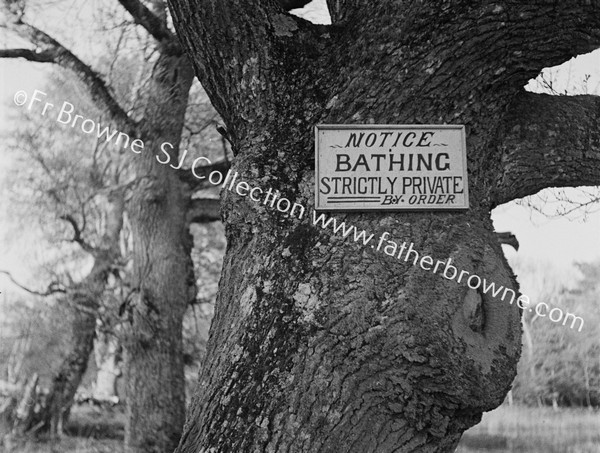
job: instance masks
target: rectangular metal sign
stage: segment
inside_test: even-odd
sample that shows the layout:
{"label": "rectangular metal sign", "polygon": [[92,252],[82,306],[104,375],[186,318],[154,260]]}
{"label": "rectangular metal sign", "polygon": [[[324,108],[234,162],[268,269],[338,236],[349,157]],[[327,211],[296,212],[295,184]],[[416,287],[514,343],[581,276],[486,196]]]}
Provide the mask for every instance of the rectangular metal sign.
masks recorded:
{"label": "rectangular metal sign", "polygon": [[316,210],[434,210],[469,209],[465,128],[461,125],[316,125]]}

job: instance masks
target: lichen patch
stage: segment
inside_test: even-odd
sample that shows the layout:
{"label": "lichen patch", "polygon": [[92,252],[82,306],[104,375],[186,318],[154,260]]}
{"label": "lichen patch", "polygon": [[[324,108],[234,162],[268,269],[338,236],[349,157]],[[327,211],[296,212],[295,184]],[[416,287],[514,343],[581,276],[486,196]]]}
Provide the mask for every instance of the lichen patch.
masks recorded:
{"label": "lichen patch", "polygon": [[256,291],[254,286],[249,286],[244,292],[240,300],[240,309],[244,317],[248,316],[252,311],[253,305],[256,300]]}
{"label": "lichen patch", "polygon": [[293,295],[293,299],[295,300],[296,306],[302,313],[301,321],[312,322],[316,319],[314,315],[319,306],[319,300],[316,293],[309,283],[301,283]]}

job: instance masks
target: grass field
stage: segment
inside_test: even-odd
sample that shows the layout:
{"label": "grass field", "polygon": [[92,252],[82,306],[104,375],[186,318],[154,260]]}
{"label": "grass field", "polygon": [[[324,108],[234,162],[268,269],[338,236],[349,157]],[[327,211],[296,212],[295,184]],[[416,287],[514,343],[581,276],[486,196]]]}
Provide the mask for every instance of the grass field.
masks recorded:
{"label": "grass field", "polygon": [[592,412],[581,410],[561,409],[555,412],[550,408],[534,408],[502,406],[494,411],[484,414],[482,422],[465,433],[456,453],[600,453],[600,411]]}
{"label": "grass field", "polygon": [[123,453],[124,422],[125,418],[121,408],[103,410],[85,405],[84,406],[74,406],[67,432],[69,434],[58,440],[41,439],[35,440],[20,439],[11,441],[4,446],[0,445],[0,453]]}
{"label": "grass field", "polygon": [[[549,408],[502,407],[485,415],[480,424],[466,432],[456,453],[600,453],[600,412],[591,412],[579,410],[560,410],[556,412]],[[1,453],[122,453],[123,424],[124,420],[122,412],[118,411],[101,412],[90,408],[78,408],[73,414],[72,422],[69,427],[70,436],[57,441],[22,441],[9,446],[0,447]]]}
{"label": "grass field", "polygon": [[34,441],[20,442],[19,444],[6,447],[0,447],[1,453],[123,453],[122,440],[114,440],[87,438],[68,437],[58,441],[50,441],[46,442]]}

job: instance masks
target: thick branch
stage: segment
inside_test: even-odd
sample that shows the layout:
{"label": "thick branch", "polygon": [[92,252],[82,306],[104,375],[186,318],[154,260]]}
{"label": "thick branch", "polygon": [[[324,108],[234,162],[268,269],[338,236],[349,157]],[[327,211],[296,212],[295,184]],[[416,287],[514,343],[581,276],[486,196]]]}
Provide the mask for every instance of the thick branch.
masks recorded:
{"label": "thick branch", "polygon": [[37,28],[19,20],[10,24],[9,29],[16,32],[19,36],[31,42],[38,50],[32,50],[28,51],[24,49],[20,52],[15,52],[20,49],[5,50],[0,53],[0,57],[7,58],[14,58],[21,57],[32,61],[53,62],[73,72],[88,89],[93,101],[100,107],[105,109],[124,132],[134,133],[135,125],[110,92],[101,76],[55,39]]}
{"label": "thick branch", "polygon": [[[590,52],[600,47],[600,2],[596,0],[563,0],[554,2],[531,1],[518,16],[512,15],[509,8],[506,14],[510,22],[514,24],[511,28],[511,32],[523,38],[522,48],[519,57],[524,63],[528,59],[534,59],[538,61],[538,71],[545,67],[557,65],[562,63],[577,55]],[[516,2],[517,8],[522,2]]]}
{"label": "thick branch", "polygon": [[[456,60],[464,59],[470,63],[464,65],[466,70],[479,75],[481,87],[487,83],[508,84],[519,87],[524,85],[544,68],[558,65],[578,55],[590,52],[600,47],[600,2],[585,0],[543,1],[487,0],[480,2],[442,2],[435,0],[416,2],[395,2],[388,0],[377,2],[368,2],[361,0],[327,0],[332,22],[346,29],[352,29],[357,36],[369,35],[381,44],[394,45],[394,41],[387,43],[391,23],[401,28],[404,40],[412,42],[412,48],[434,49],[424,70],[454,73],[455,77],[462,77],[454,71],[447,71],[450,66],[443,63],[451,56]],[[445,47],[459,43],[459,48],[451,49],[449,54]],[[356,52],[353,47],[349,47],[348,59]],[[491,77],[490,83],[483,78],[488,70]],[[434,34],[420,31],[436,29]],[[358,38],[355,43],[363,45]],[[419,42],[423,37],[427,41]]]}
{"label": "thick branch", "polygon": [[206,223],[214,221],[221,221],[220,210],[220,200],[212,198],[205,198],[201,199],[192,199],[188,211],[188,223]]}
{"label": "thick branch", "polygon": [[150,35],[154,37],[159,42],[163,44],[172,45],[179,47],[179,45],[174,34],[168,29],[165,22],[158,17],[149,9],[138,0],[119,0],[119,2],[131,15],[136,23],[140,25],[146,29]]}
{"label": "thick branch", "polygon": [[503,171],[498,180],[495,193],[492,198],[494,205],[533,194],[545,188],[592,185],[600,185],[600,96],[554,96],[523,92],[512,104],[506,120],[500,131]]}

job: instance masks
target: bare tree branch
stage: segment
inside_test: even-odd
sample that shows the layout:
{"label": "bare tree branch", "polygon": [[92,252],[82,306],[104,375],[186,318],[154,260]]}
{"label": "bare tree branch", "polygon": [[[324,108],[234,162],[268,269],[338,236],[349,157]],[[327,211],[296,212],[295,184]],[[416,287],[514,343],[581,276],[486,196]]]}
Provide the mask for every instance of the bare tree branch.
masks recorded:
{"label": "bare tree branch", "polygon": [[220,210],[220,200],[213,198],[205,198],[201,199],[192,199],[188,211],[188,223],[206,223],[214,221],[221,221]]}
{"label": "bare tree branch", "polygon": [[44,297],[59,293],[67,293],[66,289],[61,286],[58,282],[52,282],[45,291],[40,291],[31,289],[27,287],[16,281],[10,272],[4,270],[0,270],[0,274],[6,275],[10,281],[18,287],[31,294]]}
{"label": "bare tree branch", "polygon": [[178,49],[181,51],[179,44],[175,36],[168,28],[165,23],[143,4],[138,0],[119,0],[119,2],[131,15],[136,23],[140,25],[146,29],[150,35],[154,37],[159,43],[166,45],[172,48],[172,50]]}
{"label": "bare tree branch", "polygon": [[46,62],[54,63],[73,72],[87,88],[94,102],[108,111],[113,121],[117,123],[123,132],[134,133],[135,125],[133,121],[122,108],[113,96],[101,76],[55,39],[41,30],[18,19],[8,24],[8,29],[14,32],[24,39],[28,40],[32,45],[36,46],[36,50],[16,49],[7,49],[0,51],[0,58],[25,58],[31,61]]}
{"label": "bare tree branch", "polygon": [[531,195],[545,188],[552,187],[587,186],[600,185],[600,104],[600,97],[587,95],[581,96],[555,96],[523,92],[512,104],[506,120],[498,132],[501,139],[500,148],[504,172],[499,176],[491,198],[494,206],[514,199]]}
{"label": "bare tree branch", "polygon": [[82,231],[80,228],[78,223],[74,217],[69,214],[65,214],[67,215],[60,216],[61,219],[66,221],[73,227],[74,235],[71,241],[76,243],[80,245],[84,251],[89,253],[94,254],[96,250],[83,239],[82,235]]}
{"label": "bare tree branch", "polygon": [[23,58],[30,61],[37,62],[53,62],[53,56],[51,52],[43,51],[39,52],[34,50],[28,49],[0,49],[0,58]]}
{"label": "bare tree branch", "polygon": [[586,219],[588,215],[595,213],[600,211],[600,186],[594,187],[580,187],[576,189],[566,190],[562,188],[556,189],[545,190],[532,196],[520,200],[516,203],[536,211],[549,218],[554,218],[565,217],[571,219]]}

